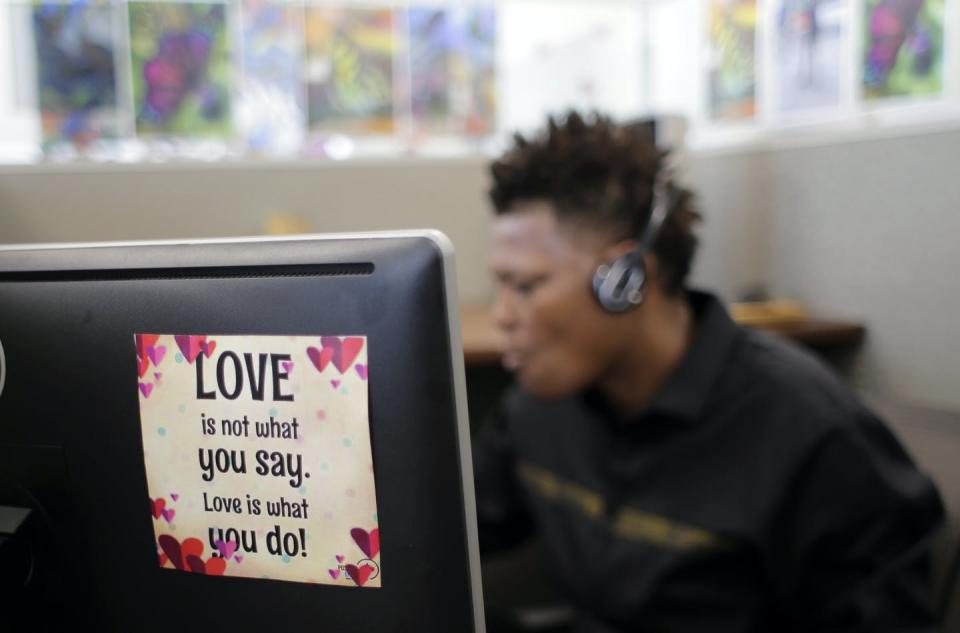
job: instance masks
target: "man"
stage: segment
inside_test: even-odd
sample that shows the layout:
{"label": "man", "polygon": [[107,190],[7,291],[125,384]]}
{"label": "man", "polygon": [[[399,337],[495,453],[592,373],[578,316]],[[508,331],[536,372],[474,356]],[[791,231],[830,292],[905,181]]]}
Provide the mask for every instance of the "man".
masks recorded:
{"label": "man", "polygon": [[928,580],[929,544],[943,517],[936,488],[917,471],[891,433],[841,382],[811,357],[783,340],[735,326],[716,297],[684,287],[697,242],[690,229],[698,218],[690,193],[669,183],[660,168],[662,157],[649,136],[599,116],[589,120],[573,113],[534,138],[517,137],[514,147],[492,165],[494,219],[491,263],[499,284],[493,315],[507,342],[503,362],[517,377],[495,418],[474,439],[482,552],[513,545],[535,531],[540,536],[552,576],[576,612],[574,631],[933,631]]}

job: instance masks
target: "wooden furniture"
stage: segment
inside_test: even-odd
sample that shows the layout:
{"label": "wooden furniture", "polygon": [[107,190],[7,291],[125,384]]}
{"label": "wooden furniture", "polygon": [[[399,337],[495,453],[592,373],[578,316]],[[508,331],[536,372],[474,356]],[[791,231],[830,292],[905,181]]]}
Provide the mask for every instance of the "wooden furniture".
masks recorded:
{"label": "wooden furniture", "polygon": [[[859,343],[865,335],[865,328],[862,324],[854,322],[824,320],[812,318],[800,319],[771,319],[768,323],[755,319],[745,320],[749,326],[776,332],[819,351],[824,351],[834,348],[853,345]],[[480,304],[461,305],[461,321],[463,345],[466,365],[475,367],[499,364],[500,358],[500,338],[489,312],[489,306]],[[738,311],[733,310],[735,317]]]}

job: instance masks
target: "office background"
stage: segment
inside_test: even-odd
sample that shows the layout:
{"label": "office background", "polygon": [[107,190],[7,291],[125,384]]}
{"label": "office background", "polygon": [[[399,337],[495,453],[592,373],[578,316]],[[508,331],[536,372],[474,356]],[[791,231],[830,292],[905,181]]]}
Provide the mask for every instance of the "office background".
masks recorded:
{"label": "office background", "polygon": [[[15,156],[12,147],[38,146],[39,126],[16,88],[25,81],[20,67],[29,43],[13,49],[0,45],[0,109],[4,114],[0,140],[8,160],[0,168],[0,243],[181,238],[262,234],[273,216],[288,214],[308,230],[322,232],[434,227],[448,233],[457,249],[460,296],[465,303],[489,301],[493,287],[485,269],[490,210],[485,198],[488,157],[505,143],[511,129],[531,129],[547,114],[570,106],[601,108],[623,118],[661,112],[680,113],[690,122],[683,177],[697,191],[705,219],[693,280],[732,301],[761,287],[771,296],[801,299],[815,315],[861,321],[869,333],[848,368],[857,387],[924,404],[960,409],[960,365],[955,328],[960,319],[958,287],[960,215],[960,66],[957,62],[960,1],[927,0],[937,10],[940,47],[933,61],[938,85],[901,88],[901,94],[878,95],[867,83],[868,17],[878,4],[872,0],[822,3],[846,11],[832,106],[815,108],[808,117],[785,111],[778,75],[778,15],[789,2],[754,3],[686,0],[577,2],[505,1],[483,5],[496,10],[496,135],[446,134],[441,152],[420,151],[430,145],[408,135],[368,152],[358,140],[355,154],[343,161],[317,160],[295,153],[272,158],[246,152],[211,161],[148,158],[137,162],[53,159],[50,155]],[[735,105],[719,113],[712,77],[718,72],[710,16],[715,7],[751,8],[753,68],[726,100]],[[0,28],[24,30],[8,0],[0,13]],[[538,74],[546,75],[538,90],[522,91]],[[606,54],[619,61],[596,70]]]}

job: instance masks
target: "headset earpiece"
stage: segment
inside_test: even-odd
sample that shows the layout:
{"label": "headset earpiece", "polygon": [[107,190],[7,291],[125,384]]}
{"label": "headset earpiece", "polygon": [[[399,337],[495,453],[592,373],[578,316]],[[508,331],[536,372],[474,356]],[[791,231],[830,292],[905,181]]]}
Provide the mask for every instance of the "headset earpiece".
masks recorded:
{"label": "headset earpiece", "polygon": [[615,260],[609,264],[600,265],[593,278],[593,289],[596,297],[603,308],[612,313],[620,313],[642,303],[644,286],[646,279],[646,272],[641,257],[639,262],[635,262],[636,250]]}
{"label": "headset earpiece", "polygon": [[643,232],[639,238],[637,247],[632,251],[607,264],[600,265],[593,276],[592,287],[595,297],[604,309],[612,313],[621,313],[643,303],[647,273],[644,263],[644,255],[652,248],[672,206],[669,191],[670,174],[668,170],[662,169],[654,182],[652,207],[649,220]]}

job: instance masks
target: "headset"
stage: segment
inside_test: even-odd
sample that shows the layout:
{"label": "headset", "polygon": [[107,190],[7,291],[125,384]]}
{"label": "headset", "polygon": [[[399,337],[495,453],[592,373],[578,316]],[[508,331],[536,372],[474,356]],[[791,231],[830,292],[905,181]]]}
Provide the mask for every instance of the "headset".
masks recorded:
{"label": "headset", "polygon": [[592,285],[594,294],[600,305],[609,313],[622,313],[641,304],[644,298],[644,288],[647,277],[643,257],[653,246],[672,208],[671,183],[670,170],[661,169],[654,182],[650,216],[634,250],[609,263],[600,265],[593,276]]}

